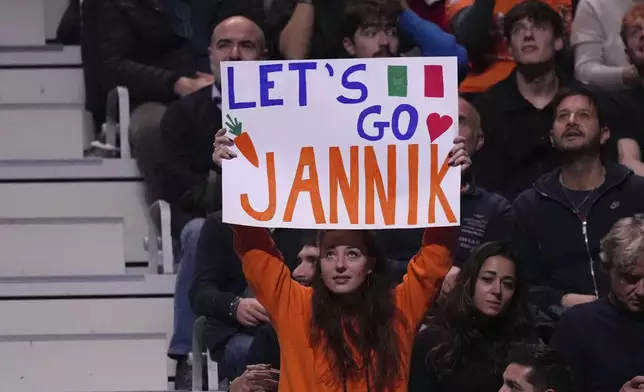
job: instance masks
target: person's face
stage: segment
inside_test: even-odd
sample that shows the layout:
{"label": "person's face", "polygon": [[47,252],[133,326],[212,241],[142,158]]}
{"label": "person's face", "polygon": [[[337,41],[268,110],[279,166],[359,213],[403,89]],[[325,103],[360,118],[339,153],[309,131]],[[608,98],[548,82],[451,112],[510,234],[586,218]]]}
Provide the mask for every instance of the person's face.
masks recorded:
{"label": "person's face", "polygon": [[602,145],[607,141],[610,134],[607,128],[601,128],[599,122],[597,108],[591,103],[587,97],[579,95],[577,96],[570,96],[566,98],[560,103],[555,112],[555,118],[551,134],[551,141],[553,145],[558,151],[567,152],[598,151]]}
{"label": "person's face", "polygon": [[293,279],[297,281],[304,286],[309,286],[313,278],[315,271],[316,263],[319,257],[319,248],[315,246],[311,246],[307,245],[302,248],[297,257],[299,263],[293,272]]}
{"label": "person's face", "polygon": [[478,311],[487,316],[494,317],[498,316],[504,312],[512,299],[515,291],[515,266],[512,261],[502,256],[491,256],[483,264],[479,272],[475,286],[474,295],[474,303]]}
{"label": "person's face", "polygon": [[530,367],[522,366],[517,364],[511,363],[506,368],[503,375],[503,385],[499,391],[500,392],[537,392],[537,389],[533,385],[529,383],[527,379],[529,376],[532,369]]}
{"label": "person's face", "polygon": [[236,16],[228,19],[219,24],[214,30],[209,49],[209,58],[213,75],[217,84],[221,83],[221,76],[220,63],[223,61],[248,61],[259,60],[263,58],[266,52],[264,36],[262,30],[252,21],[244,17]]}
{"label": "person's face", "polygon": [[[370,260],[367,256],[365,247],[362,243],[361,234],[357,231],[339,231],[326,232],[324,243],[330,243],[320,250],[320,263],[322,279],[329,291],[335,294],[346,294],[354,292],[365,282],[370,271]],[[352,244],[350,245],[344,245],[343,243]]]}
{"label": "person's face", "polygon": [[475,108],[463,98],[459,98],[459,135],[465,138],[465,147],[470,157],[483,146],[484,140],[483,134],[480,127],[480,119]]}
{"label": "person's face", "polygon": [[644,312],[644,254],[628,271],[620,271],[615,268],[611,269],[610,274],[610,284],[611,292],[615,299],[625,306],[630,312]]}
{"label": "person's face", "polygon": [[536,24],[527,17],[516,22],[512,28],[510,34],[509,50],[517,63],[523,65],[533,65],[545,63],[554,59],[556,52],[563,48],[563,39],[554,37],[554,32],[552,26],[547,23],[542,23]]}
{"label": "person's face", "polygon": [[367,25],[358,29],[352,38],[345,38],[343,42],[344,48],[351,57],[360,58],[389,57],[396,57],[399,53],[399,40],[397,27],[389,25]]}
{"label": "person's face", "polygon": [[626,52],[632,64],[639,68],[644,67],[644,18],[637,18],[628,28],[625,35],[626,43]]}

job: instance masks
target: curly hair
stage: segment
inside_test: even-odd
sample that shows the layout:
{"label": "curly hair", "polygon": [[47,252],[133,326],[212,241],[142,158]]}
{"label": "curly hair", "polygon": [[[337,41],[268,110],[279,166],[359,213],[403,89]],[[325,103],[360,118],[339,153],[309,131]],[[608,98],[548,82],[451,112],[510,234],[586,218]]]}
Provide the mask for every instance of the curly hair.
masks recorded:
{"label": "curly hair", "polygon": [[[310,328],[310,340],[313,347],[323,348],[330,365],[330,373],[325,381],[330,386],[340,381],[344,386],[348,380],[358,380],[366,377],[368,390],[374,392],[384,392],[392,389],[400,379],[406,376],[401,371],[402,358],[400,350],[401,340],[395,330],[396,323],[408,329],[408,324],[395,304],[393,288],[394,284],[387,270],[384,257],[377,244],[375,232],[361,231],[362,240],[367,250],[367,256],[376,260],[372,272],[356,292],[338,296],[329,291],[322,279],[320,262],[316,267],[316,272],[312,282],[313,294],[312,299],[313,315]],[[322,244],[323,237],[328,231],[320,231],[317,244]]]}
{"label": "curly hair", "polygon": [[[457,277],[453,288],[445,298],[440,307],[429,319],[429,325],[438,331],[441,343],[434,347],[426,356],[427,368],[434,368],[439,379],[449,376],[458,367],[475,363],[475,356],[480,359],[481,355],[473,355],[481,350],[487,350],[484,357],[494,362],[485,364],[490,369],[503,369],[505,357],[511,344],[519,342],[530,341],[534,334],[532,319],[527,306],[527,289],[519,271],[516,254],[508,242],[491,242],[481,246],[472,252],[465,266]],[[502,256],[512,261],[515,266],[515,289],[514,294],[503,314],[493,319],[480,313],[474,302],[474,292],[479,273],[485,261],[492,256]]]}

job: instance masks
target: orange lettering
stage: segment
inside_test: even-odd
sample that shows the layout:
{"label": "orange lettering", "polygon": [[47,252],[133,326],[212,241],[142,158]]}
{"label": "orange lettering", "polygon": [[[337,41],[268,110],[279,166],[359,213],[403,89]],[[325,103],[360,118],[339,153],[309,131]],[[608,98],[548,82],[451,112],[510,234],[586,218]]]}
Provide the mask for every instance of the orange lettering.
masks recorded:
{"label": "orange lettering", "polygon": [[449,156],[446,157],[439,171],[437,170],[438,164],[437,165],[438,146],[435,144],[431,144],[430,151],[431,157],[430,180],[429,212],[428,220],[430,224],[435,223],[435,211],[436,205],[435,200],[437,197],[441,205],[449,222],[452,223],[456,222],[456,218],[453,212],[445,194],[441,186],[441,184],[449,168],[448,162]]}
{"label": "orange lettering", "polygon": [[408,161],[409,195],[408,222],[409,225],[413,225],[417,224],[418,216],[418,175],[419,169],[418,144],[410,144],[408,147]]}
{"label": "orange lettering", "polygon": [[267,172],[268,182],[269,204],[265,211],[256,211],[250,204],[248,194],[245,193],[240,195],[240,200],[242,208],[249,216],[258,221],[269,221],[274,217],[276,210],[276,183],[275,172],[274,153],[270,152],[266,154]]}
{"label": "orange lettering", "polygon": [[350,224],[358,224],[359,190],[359,179],[358,146],[350,146],[350,182],[347,176],[343,161],[341,151],[338,147],[330,147],[329,152],[329,170],[330,192],[330,223],[338,223],[338,187],[340,189],[349,218]]}
{"label": "orange lettering", "polygon": [[381,173],[373,146],[369,146],[365,147],[365,170],[366,192],[366,224],[375,224],[375,193],[374,184],[377,191],[380,205],[385,225],[391,225],[395,223],[396,200],[396,145],[387,145],[387,193],[385,191]]}
{"label": "orange lettering", "polygon": [[[291,189],[284,214],[283,221],[288,222],[292,221],[294,211],[298,199],[301,192],[308,192],[310,196],[314,218],[317,224],[326,223],[321,199],[314,151],[313,147],[302,147],[295,177]],[[303,179],[305,166],[309,168],[309,179]]]}

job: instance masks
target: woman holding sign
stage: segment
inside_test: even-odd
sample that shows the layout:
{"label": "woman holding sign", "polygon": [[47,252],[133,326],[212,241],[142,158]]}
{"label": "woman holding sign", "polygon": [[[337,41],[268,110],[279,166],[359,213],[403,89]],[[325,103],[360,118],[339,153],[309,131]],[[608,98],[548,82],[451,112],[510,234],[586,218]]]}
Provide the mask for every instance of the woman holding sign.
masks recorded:
{"label": "woman holding sign", "polygon": [[[450,245],[456,240],[455,227],[429,228],[425,230],[422,247],[409,263],[407,274],[402,283],[394,287],[386,270],[386,261],[380,252],[373,232],[362,230],[324,230],[319,233],[320,258],[311,288],[305,287],[294,281],[266,228],[234,226],[236,250],[242,260],[244,273],[253,291],[268,312],[278,335],[281,349],[280,391],[306,392],[378,392],[407,391],[412,343],[423,317],[440,289],[441,283],[451,266]],[[456,137],[450,156],[450,165],[466,168],[471,164],[462,137]],[[233,142],[219,132],[215,145],[214,160],[230,159],[236,156],[228,148]]]}

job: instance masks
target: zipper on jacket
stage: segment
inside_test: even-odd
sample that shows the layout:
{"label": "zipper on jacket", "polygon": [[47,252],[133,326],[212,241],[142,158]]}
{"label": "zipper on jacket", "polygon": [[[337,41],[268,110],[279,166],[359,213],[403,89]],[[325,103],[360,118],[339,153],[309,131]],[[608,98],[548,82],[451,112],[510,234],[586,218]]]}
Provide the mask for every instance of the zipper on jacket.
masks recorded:
{"label": "zipper on jacket", "polygon": [[596,279],[594,263],[589,247],[589,242],[587,232],[587,218],[582,219],[582,231],[584,238],[585,246],[588,258],[589,258],[589,264],[595,295],[599,299],[599,294],[598,287]]}
{"label": "zipper on jacket", "polygon": [[599,193],[595,199],[591,201],[591,204],[587,214],[586,213],[583,219],[573,210],[567,205],[556,198],[551,196],[540,190],[535,187],[536,192],[545,197],[557,202],[573,213],[573,214],[579,218],[582,224],[582,234],[584,239],[584,243],[587,255],[589,259],[590,274],[592,279],[593,287],[594,292],[597,298],[599,298],[598,283],[597,285],[594,263],[590,250],[588,237],[587,230],[587,222],[588,216],[594,205],[596,201],[600,199],[606,192],[613,187],[610,187]]}

